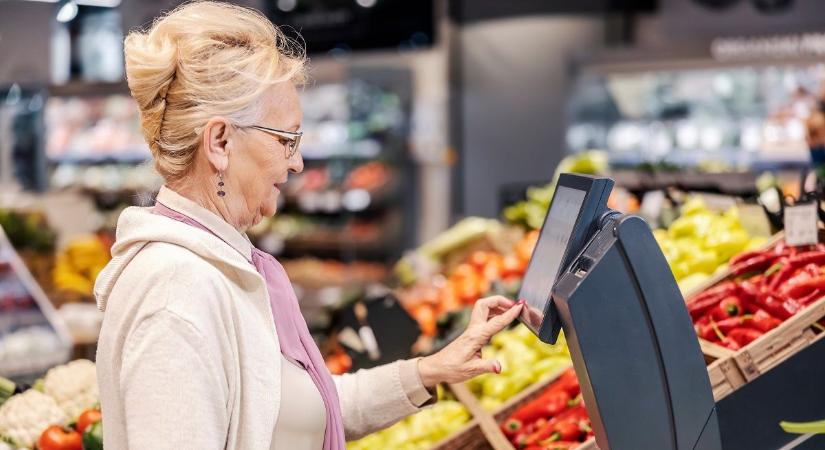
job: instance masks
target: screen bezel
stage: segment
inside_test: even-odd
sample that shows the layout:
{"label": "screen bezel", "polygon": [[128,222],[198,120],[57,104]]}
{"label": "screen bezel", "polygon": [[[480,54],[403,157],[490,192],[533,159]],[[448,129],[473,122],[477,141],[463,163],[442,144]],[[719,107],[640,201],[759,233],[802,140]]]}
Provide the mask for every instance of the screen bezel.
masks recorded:
{"label": "screen bezel", "polygon": [[[582,250],[600,214],[607,210],[606,203],[614,182],[608,178],[588,175],[564,173],[560,175],[556,187],[566,187],[586,192],[575,221],[557,272],[554,276],[553,286],[558,281],[559,275],[565,271],[572,262],[573,258]],[[560,327],[556,315],[551,313],[552,299],[552,289],[545,304],[537,330],[526,316],[531,313],[530,308],[526,308],[518,319],[545,342],[554,341]],[[556,189],[539,233],[539,240],[541,240],[546,226],[548,226],[550,211],[555,200],[558,189]],[[533,266],[535,258],[531,256],[523,280],[527,280],[527,275]],[[590,219],[590,223],[583,227],[582,219],[586,214]],[[519,290],[519,300],[524,292],[524,283]],[[540,248],[538,240],[535,249]]]}

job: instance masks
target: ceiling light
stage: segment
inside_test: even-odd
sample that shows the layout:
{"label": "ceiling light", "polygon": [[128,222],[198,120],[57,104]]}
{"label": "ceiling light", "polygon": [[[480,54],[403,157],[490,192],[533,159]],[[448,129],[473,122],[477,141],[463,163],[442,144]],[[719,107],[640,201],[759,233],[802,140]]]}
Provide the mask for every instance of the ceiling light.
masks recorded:
{"label": "ceiling light", "polygon": [[297,1],[295,0],[278,0],[277,2],[277,6],[281,11],[286,12],[290,12],[294,10],[295,9],[297,5]]}
{"label": "ceiling light", "polygon": [[56,18],[58,22],[65,23],[69,22],[76,17],[78,12],[78,8],[77,4],[73,1],[68,1],[59,8]]}
{"label": "ceiling light", "polygon": [[360,6],[361,6],[365,8],[370,8],[376,5],[377,1],[378,0],[356,0],[356,3]]}
{"label": "ceiling light", "polygon": [[[119,6],[122,2],[122,0],[73,0],[78,5],[100,7],[106,7],[113,8]],[[61,0],[26,0],[31,2],[52,3],[59,3]]]}

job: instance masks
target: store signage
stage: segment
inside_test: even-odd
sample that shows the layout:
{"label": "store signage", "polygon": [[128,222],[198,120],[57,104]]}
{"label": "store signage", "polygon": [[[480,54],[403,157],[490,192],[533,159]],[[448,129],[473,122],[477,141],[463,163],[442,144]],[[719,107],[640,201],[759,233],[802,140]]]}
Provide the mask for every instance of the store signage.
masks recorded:
{"label": "store signage", "polygon": [[784,214],[785,234],[785,239],[788,245],[795,246],[816,244],[818,241],[818,226],[817,203],[810,203],[785,208]]}
{"label": "store signage", "polygon": [[711,53],[714,59],[725,62],[732,61],[747,61],[769,59],[807,58],[820,58],[825,56],[825,33],[806,33],[798,34],[764,37],[717,38],[711,42]]}

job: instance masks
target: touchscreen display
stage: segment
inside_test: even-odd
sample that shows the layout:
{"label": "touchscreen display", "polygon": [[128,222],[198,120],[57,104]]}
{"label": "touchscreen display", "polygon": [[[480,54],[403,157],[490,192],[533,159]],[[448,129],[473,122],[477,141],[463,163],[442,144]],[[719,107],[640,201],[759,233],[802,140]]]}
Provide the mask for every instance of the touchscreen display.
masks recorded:
{"label": "touchscreen display", "polygon": [[547,217],[524,278],[520,293],[518,298],[526,301],[527,307],[523,315],[523,319],[527,326],[538,334],[541,323],[553,286],[558,275],[563,258],[575,224],[587,192],[563,186],[558,186]]}

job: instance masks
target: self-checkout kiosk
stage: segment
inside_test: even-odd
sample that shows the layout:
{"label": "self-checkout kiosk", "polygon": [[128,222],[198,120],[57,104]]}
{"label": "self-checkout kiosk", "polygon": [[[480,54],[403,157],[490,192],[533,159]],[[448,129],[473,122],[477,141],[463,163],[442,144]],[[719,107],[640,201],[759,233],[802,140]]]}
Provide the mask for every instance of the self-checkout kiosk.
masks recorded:
{"label": "self-checkout kiosk", "polygon": [[520,319],[544,342],[554,343],[563,329],[582,388],[583,398],[594,429],[597,444],[601,450],[717,450],[722,448],[715,406],[704,360],[682,296],[669,267],[647,224],[637,216],[620,214],[606,207],[614,182],[607,178],[563,173],[560,177],[519,295],[528,303]]}

